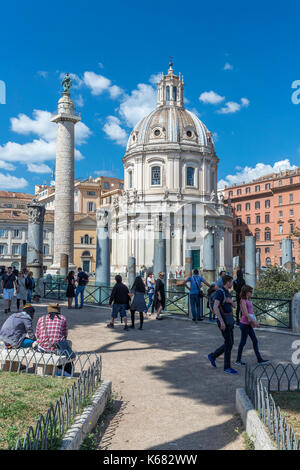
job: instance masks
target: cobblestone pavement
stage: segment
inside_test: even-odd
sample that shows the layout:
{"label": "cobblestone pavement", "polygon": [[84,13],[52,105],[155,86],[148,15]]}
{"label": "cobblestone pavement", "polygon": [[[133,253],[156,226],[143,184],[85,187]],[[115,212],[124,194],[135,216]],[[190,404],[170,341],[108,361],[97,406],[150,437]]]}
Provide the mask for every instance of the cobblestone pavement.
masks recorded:
{"label": "cobblestone pavement", "polygon": [[[212,368],[205,356],[223,342],[216,325],[201,322],[196,324],[188,320],[168,319],[157,321],[153,318],[145,320],[144,329],[124,331],[122,323],[117,322],[114,330],[105,328],[110,316],[110,309],[87,307],[77,310],[68,310],[63,302],[63,312],[67,317],[70,329],[69,337],[73,342],[74,349],[78,351],[94,351],[102,355],[103,363],[103,379],[112,380],[115,399],[115,410],[106,418],[103,428],[102,437],[99,441],[99,449],[161,449],[165,450],[212,449],[243,449],[243,443],[237,429],[241,427],[235,408],[235,389],[244,385],[243,368],[238,376],[229,376],[223,373],[222,359],[218,360],[217,369]],[[291,344],[297,338],[288,335],[259,331],[258,334],[262,355],[276,362],[290,362],[292,353]],[[246,347],[244,358],[249,363],[256,362],[250,340]],[[35,325],[38,318],[46,309],[46,304],[40,303],[36,308]],[[235,359],[240,334],[237,327],[235,333],[236,341],[233,353]],[[0,305],[0,326],[6,317],[3,311],[3,305],[1,300]]]}

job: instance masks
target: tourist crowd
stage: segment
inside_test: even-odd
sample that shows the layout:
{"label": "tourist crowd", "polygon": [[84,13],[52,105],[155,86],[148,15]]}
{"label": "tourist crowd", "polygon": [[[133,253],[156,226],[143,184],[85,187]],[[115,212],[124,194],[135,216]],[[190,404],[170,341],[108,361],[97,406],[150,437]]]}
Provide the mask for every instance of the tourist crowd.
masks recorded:
{"label": "tourist crowd", "polygon": [[[204,317],[203,307],[206,299],[209,313],[209,321],[216,322],[223,338],[223,343],[218,349],[206,355],[211,365],[216,368],[216,361],[219,356],[224,355],[224,372],[231,374],[237,374],[236,370],[231,367],[231,354],[234,341],[234,324],[239,325],[241,332],[241,338],[235,365],[244,365],[242,353],[249,335],[258,363],[263,365],[267,362],[261,356],[256,335],[254,329],[260,326],[258,321],[254,314],[251,298],[253,291],[252,287],[246,285],[242,270],[238,271],[235,279],[222,270],[217,281],[211,284],[194,268],[192,275],[185,278],[181,284],[189,290],[189,298],[193,322],[203,321]],[[0,275],[6,314],[10,314],[12,301],[15,293],[17,302],[17,312],[10,315],[2,326],[0,333],[0,338],[8,348],[33,347],[42,352],[53,352],[57,349],[60,342],[66,341],[68,333],[66,318],[61,314],[59,304],[49,304],[48,309],[48,315],[39,318],[35,333],[32,327],[34,308],[31,304],[35,287],[32,273],[26,269],[20,272],[10,267],[6,270],[2,269]],[[115,328],[115,319],[119,316],[124,325],[124,329],[135,328],[135,314],[139,313],[139,330],[143,330],[144,316],[151,316],[155,311],[157,320],[161,320],[163,312],[166,306],[165,273],[161,271],[155,279],[153,271],[146,271],[137,276],[131,286],[127,287],[122,281],[121,275],[115,275],[115,284],[111,292],[109,303],[111,307],[111,318],[107,328]],[[75,308],[83,309],[85,289],[89,281],[89,276],[79,267],[77,273],[70,271],[65,279],[67,283],[66,296],[68,300],[68,309],[72,309],[73,299],[75,299]],[[130,311],[131,325],[127,324],[127,311]],[[202,285],[206,285],[208,289],[206,293],[202,290]],[[235,291],[236,303],[232,298],[232,291]],[[19,313],[21,300],[23,304],[23,310]],[[147,293],[148,303],[144,300]],[[236,308],[235,319],[233,312]],[[64,348],[70,347],[65,343]]]}

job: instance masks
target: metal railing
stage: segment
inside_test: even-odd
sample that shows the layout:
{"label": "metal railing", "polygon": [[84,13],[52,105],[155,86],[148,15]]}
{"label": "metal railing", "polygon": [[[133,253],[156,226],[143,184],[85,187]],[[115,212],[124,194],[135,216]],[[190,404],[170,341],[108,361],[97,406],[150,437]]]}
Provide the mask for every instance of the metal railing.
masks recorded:
{"label": "metal railing", "polygon": [[[164,311],[170,314],[178,314],[188,316],[190,311],[189,298],[189,294],[183,290],[168,290],[165,292],[166,296],[166,305]],[[90,283],[85,287],[84,294],[84,301],[86,304],[103,306],[109,306],[109,300],[113,286],[101,286]],[[66,298],[67,283],[60,279],[52,279],[51,281],[47,281],[44,285],[44,298],[48,299],[65,300]],[[147,305],[149,301],[149,294],[145,294],[145,299]]]}
{"label": "metal railing", "polygon": [[35,426],[30,426],[24,438],[17,441],[14,450],[36,450],[57,449],[65,432],[71,425],[81,410],[87,403],[87,401],[98,386],[101,380],[101,358],[97,356],[97,359],[89,366],[87,370],[82,371],[79,377],[73,385],[65,392],[64,396],[58,399],[55,404],[50,407],[45,415],[41,415],[37,421]]}
{"label": "metal railing", "polygon": [[[260,294],[252,297],[254,312],[262,327],[268,327],[290,329],[292,328],[292,299],[282,298],[276,295],[272,296],[264,297]],[[166,306],[165,311],[168,313],[189,316],[190,312],[190,307],[189,294],[183,287],[179,286],[178,288],[174,287],[166,291]],[[109,298],[112,290],[112,286],[101,286],[90,283],[85,287],[84,298],[85,303],[103,306],[108,306],[109,302]],[[61,279],[53,279],[44,283],[44,297],[49,299],[66,300],[66,295],[67,284]],[[207,296],[199,300],[202,304],[202,311],[205,318],[209,318],[209,311],[206,306],[207,304]],[[148,304],[148,296],[146,293],[145,298]],[[235,294],[232,299],[235,300]]]}
{"label": "metal railing", "polygon": [[[101,362],[101,358],[96,353],[82,352],[74,353],[76,354],[75,358],[70,358],[64,353],[57,354],[51,353],[42,353],[30,348],[8,349],[2,348],[4,349],[0,349],[0,369],[9,372],[25,373],[37,375],[46,375],[59,376],[63,377],[67,367],[71,377],[77,377],[85,371],[95,363]],[[50,375],[49,371],[49,367],[53,367]]]}
{"label": "metal railing", "polygon": [[300,450],[300,439],[298,439],[294,431],[293,426],[289,424],[287,418],[282,413],[280,408],[276,403],[270,391],[300,391],[300,367],[296,367],[291,364],[285,366],[281,364],[276,366],[269,364],[264,366],[257,366],[252,369],[246,366],[245,383],[246,393],[252,402],[261,419],[267,428],[270,435],[280,450]]}

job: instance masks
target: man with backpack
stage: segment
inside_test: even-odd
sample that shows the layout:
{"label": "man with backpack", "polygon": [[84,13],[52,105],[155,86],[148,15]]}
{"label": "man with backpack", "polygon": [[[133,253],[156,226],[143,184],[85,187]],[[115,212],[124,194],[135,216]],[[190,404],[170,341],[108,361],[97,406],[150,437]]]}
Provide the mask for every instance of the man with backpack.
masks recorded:
{"label": "man with backpack", "polygon": [[234,337],[233,332],[234,328],[233,305],[232,297],[229,291],[233,285],[233,278],[228,275],[224,275],[222,279],[223,281],[223,286],[217,292],[214,304],[214,312],[218,318],[217,323],[224,339],[224,344],[215,351],[207,356],[212,366],[216,368],[216,359],[224,353],[224,372],[230,374],[237,374],[238,372],[231,368],[231,354],[234,342]]}
{"label": "man with backpack", "polygon": [[[202,300],[204,296],[201,288],[202,282],[210,288],[210,285],[203,277],[199,276],[199,271],[196,269],[193,270],[193,275],[189,277],[185,280],[185,286],[189,289],[190,293],[190,302],[192,314],[192,321],[202,321],[203,311],[203,305]],[[190,282],[190,287],[186,284]]]}

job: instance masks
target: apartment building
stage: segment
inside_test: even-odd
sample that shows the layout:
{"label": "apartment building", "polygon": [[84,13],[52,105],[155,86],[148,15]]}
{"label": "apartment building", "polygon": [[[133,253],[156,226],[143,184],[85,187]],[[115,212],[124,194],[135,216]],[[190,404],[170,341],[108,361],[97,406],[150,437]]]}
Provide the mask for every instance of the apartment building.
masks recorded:
{"label": "apartment building", "polygon": [[267,266],[276,264],[282,265],[281,243],[283,238],[291,238],[293,242],[293,256],[295,264],[300,264],[300,236],[299,232],[300,224],[300,168],[297,169],[271,174],[241,185],[236,185],[224,188],[225,204],[232,205],[234,218],[233,249],[233,256],[240,256],[240,265],[244,268],[245,260],[245,235],[254,235],[256,239],[256,246],[261,255],[261,266]]}

